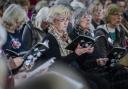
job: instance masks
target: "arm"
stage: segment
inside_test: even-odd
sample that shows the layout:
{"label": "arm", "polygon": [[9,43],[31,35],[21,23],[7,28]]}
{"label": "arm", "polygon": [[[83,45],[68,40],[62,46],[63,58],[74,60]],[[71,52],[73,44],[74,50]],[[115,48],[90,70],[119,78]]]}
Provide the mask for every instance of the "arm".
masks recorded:
{"label": "arm", "polygon": [[25,50],[29,50],[32,46],[32,39],[33,41],[32,37],[32,33],[31,29],[30,29],[26,26],[24,29],[23,33],[22,38],[23,43],[26,43],[24,44],[25,46]]}
{"label": "arm", "polygon": [[107,55],[108,46],[107,43],[107,37],[103,31],[101,30],[97,30],[95,33],[95,37],[100,36],[105,36],[105,38],[101,38],[96,41],[95,50],[99,53],[101,53],[99,54],[103,57],[106,57]]}

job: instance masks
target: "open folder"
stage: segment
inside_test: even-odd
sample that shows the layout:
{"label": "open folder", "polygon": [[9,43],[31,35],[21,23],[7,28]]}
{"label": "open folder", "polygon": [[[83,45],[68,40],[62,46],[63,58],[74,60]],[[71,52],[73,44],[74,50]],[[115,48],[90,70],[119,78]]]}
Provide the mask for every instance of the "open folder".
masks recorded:
{"label": "open folder", "polygon": [[66,48],[66,49],[74,51],[79,43],[81,47],[82,46],[84,48],[88,47],[89,46],[93,47],[94,46],[96,41],[101,39],[101,40],[106,38],[103,36],[98,36],[95,38],[90,37],[88,36],[80,35],[70,43]]}
{"label": "open folder", "polygon": [[127,52],[126,48],[119,47],[116,47],[112,48],[112,49],[108,55],[106,56],[110,59],[120,59],[126,55],[127,53]]}

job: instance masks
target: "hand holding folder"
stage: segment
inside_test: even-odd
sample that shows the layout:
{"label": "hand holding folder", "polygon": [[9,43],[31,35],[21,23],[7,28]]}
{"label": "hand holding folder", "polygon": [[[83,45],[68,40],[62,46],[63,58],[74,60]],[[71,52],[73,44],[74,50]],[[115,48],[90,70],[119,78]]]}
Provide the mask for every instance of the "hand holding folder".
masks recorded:
{"label": "hand holding folder", "polygon": [[70,43],[66,48],[66,49],[74,51],[77,47],[77,46],[79,43],[81,47],[85,48],[90,47],[94,47],[95,44],[97,40],[100,40],[102,38],[106,38],[103,36],[99,36],[94,39],[94,38],[87,36],[79,35],[81,36],[79,36]]}

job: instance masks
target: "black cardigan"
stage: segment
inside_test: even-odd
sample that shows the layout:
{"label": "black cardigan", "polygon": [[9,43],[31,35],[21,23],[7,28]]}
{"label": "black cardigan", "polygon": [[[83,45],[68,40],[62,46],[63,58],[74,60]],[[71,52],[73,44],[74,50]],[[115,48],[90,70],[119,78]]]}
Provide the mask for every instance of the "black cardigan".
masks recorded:
{"label": "black cardigan", "polygon": [[59,50],[59,45],[56,39],[52,34],[49,33],[44,37],[43,42],[46,40],[48,40],[49,41],[48,46],[49,44],[49,48],[45,54],[45,55],[47,58],[56,57],[57,60],[63,61],[69,63],[70,63],[74,60],[76,60],[78,56],[76,55],[78,54],[73,53],[75,52],[68,54],[70,55],[65,56],[61,56],[60,49]]}

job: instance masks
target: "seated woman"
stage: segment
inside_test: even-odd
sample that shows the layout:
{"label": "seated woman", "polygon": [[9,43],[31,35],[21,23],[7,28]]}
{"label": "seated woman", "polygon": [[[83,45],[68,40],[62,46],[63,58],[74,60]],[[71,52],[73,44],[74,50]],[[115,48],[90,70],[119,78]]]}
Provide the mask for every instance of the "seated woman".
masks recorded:
{"label": "seated woman", "polygon": [[[47,58],[54,57],[56,57],[56,61],[60,61],[65,62],[69,64],[70,64],[75,60],[79,60],[78,58],[84,54],[87,53],[91,53],[93,52],[93,48],[82,48],[79,43],[76,48],[73,52],[71,52],[65,49],[65,47],[69,44],[70,40],[70,38],[68,36],[67,32],[67,28],[69,20],[69,18],[71,14],[70,15],[70,11],[67,7],[60,5],[57,6],[51,7],[49,11],[49,12],[48,16],[49,15],[48,19],[50,27],[49,26],[48,34],[45,36],[43,41],[49,41],[48,46],[49,44],[49,48],[45,54]],[[106,89],[109,89],[107,86]],[[102,88],[104,87],[100,88],[100,89],[104,89]],[[82,19],[83,21],[83,18]]]}
{"label": "seated woman", "polygon": [[[79,9],[79,10],[75,12],[74,17],[74,27],[73,27],[74,29],[72,33],[69,34],[71,35],[69,35],[72,40],[73,40],[79,36],[80,35],[87,36],[93,38],[94,38],[94,34],[92,30],[90,29],[89,28],[90,22],[89,15],[88,15],[86,10],[84,9]],[[107,60],[105,57],[105,59],[100,56],[100,54],[95,51],[94,47],[89,47],[87,48],[89,51],[87,53],[79,57],[80,61],[79,59],[80,67],[81,65],[82,69],[87,70],[85,69],[90,69],[97,66],[97,63],[99,63],[101,59],[102,61],[100,62],[104,62],[103,64],[104,66]],[[100,58],[100,60],[98,59]]]}
{"label": "seated woman", "polygon": [[72,59],[76,59],[77,57],[81,55],[87,51],[86,48],[80,48],[80,45],[78,45],[78,46],[73,53],[71,53],[67,50],[65,48],[68,44],[70,41],[70,39],[69,38],[66,29],[67,31],[68,21],[69,23],[69,18],[71,14],[70,10],[66,7],[62,5],[58,5],[58,6],[51,7],[48,14],[49,15],[48,19],[49,23],[49,27],[48,34],[45,36],[43,41],[48,40],[49,42],[49,48],[46,54],[48,58],[49,57],[55,57],[60,60],[63,59],[65,60],[63,61],[71,61]]}
{"label": "seated woman", "polygon": [[33,24],[32,23],[31,21],[30,21],[26,23],[25,24],[22,29],[23,29],[23,33],[22,38],[23,42],[27,44],[26,45],[25,50],[28,50],[34,45],[38,42],[41,42],[43,38],[47,32],[48,31],[48,27],[47,16],[49,8],[48,7],[44,7],[42,8],[41,8],[35,17],[35,20]]}
{"label": "seated woman", "polygon": [[120,24],[121,24],[122,19],[122,15],[123,13],[119,6],[118,6],[114,4],[113,4],[109,6],[106,13],[106,18],[105,16],[106,20],[106,24],[104,25],[99,26],[95,32],[95,36],[101,36],[101,35],[105,36],[106,40],[100,40],[100,42],[97,42],[97,50],[102,53],[102,54],[105,58],[109,52],[110,52],[113,47],[123,47],[127,46],[125,44],[125,35],[124,30],[121,26]]}
{"label": "seated woman", "polygon": [[92,7],[91,13],[92,17],[90,29],[94,30],[92,31],[96,30],[96,29],[99,25],[103,25],[104,23],[103,18],[104,14],[103,16],[104,12],[103,14],[103,9],[102,5],[98,3],[99,4],[97,4],[93,6]]}
{"label": "seated woman", "polygon": [[[3,19],[3,23],[2,24],[5,29],[7,33],[7,40],[5,44],[3,45],[2,49],[5,51],[7,49],[14,51],[18,53],[22,51],[24,51],[24,43],[22,43],[22,41],[21,36],[22,38],[20,31],[17,29],[25,22],[26,18],[26,13],[20,6],[15,4],[11,4],[5,11],[3,14],[2,21]],[[18,72],[17,71],[17,68],[22,64],[23,60],[22,58],[18,57],[17,58],[11,59],[9,61],[11,69],[13,72],[14,73]],[[11,57],[15,55],[10,55]]]}
{"label": "seated woman", "polygon": [[8,49],[9,49],[18,53],[22,51],[23,49],[23,45],[21,37],[22,37],[22,36],[19,30],[17,29],[25,22],[26,18],[26,14],[24,10],[19,6],[15,4],[11,4],[5,11],[3,14],[2,21],[3,19],[3,23],[2,24],[5,28],[7,32],[7,40],[4,46],[3,45],[3,50]]}
{"label": "seated woman", "polygon": [[[96,48],[98,49],[95,49],[103,55],[101,56],[107,57],[107,54],[111,51],[113,47],[121,47],[125,48],[125,37],[124,30],[120,25],[120,24],[122,20],[122,11],[118,5],[113,4],[109,6],[107,10],[106,17],[106,24],[104,25],[99,26],[95,32],[95,36],[101,36],[101,35],[105,36],[106,39],[105,40],[101,40],[96,43]],[[116,89],[127,89],[128,74],[127,69],[123,66],[119,64],[119,65],[112,67],[111,67],[109,71],[110,71],[111,75],[110,80],[115,82],[113,84],[115,88]]]}

